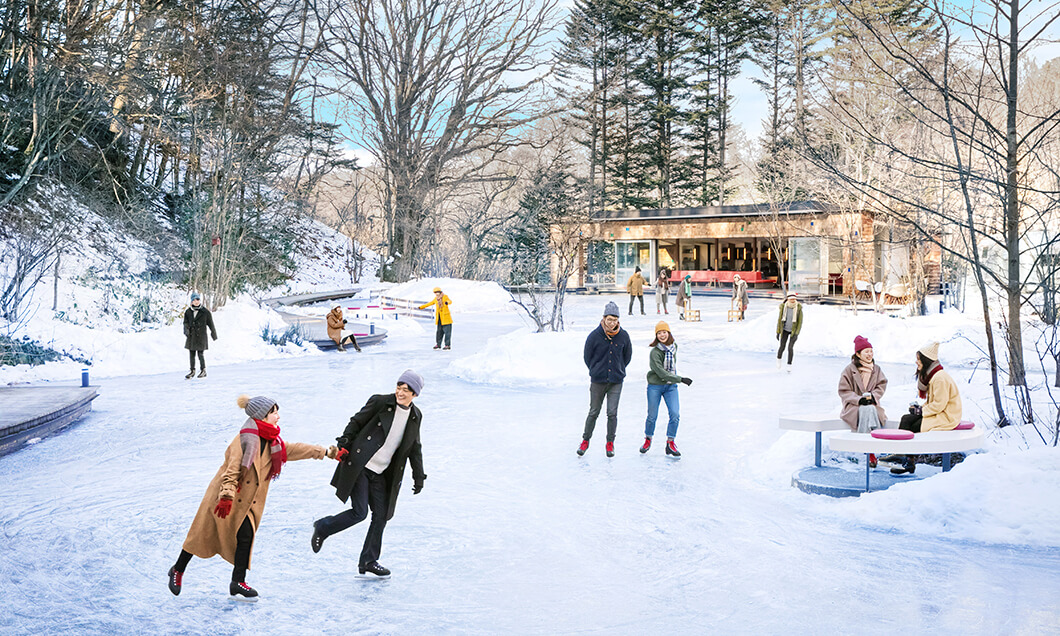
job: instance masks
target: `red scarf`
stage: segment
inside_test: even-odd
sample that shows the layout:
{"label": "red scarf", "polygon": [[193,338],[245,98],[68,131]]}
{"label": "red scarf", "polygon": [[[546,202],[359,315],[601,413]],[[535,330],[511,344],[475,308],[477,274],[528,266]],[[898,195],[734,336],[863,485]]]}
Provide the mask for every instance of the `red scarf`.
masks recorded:
{"label": "red scarf", "polygon": [[243,447],[243,466],[249,469],[260,452],[260,439],[270,442],[271,464],[267,479],[271,480],[277,478],[287,460],[287,453],[285,443],[280,436],[280,427],[258,419],[254,418],[248,420],[244,428],[240,431],[241,443]]}
{"label": "red scarf", "polygon": [[926,374],[926,381],[921,381],[918,377],[918,394],[921,399],[926,399],[928,386],[931,380],[935,374],[943,369],[943,366],[936,360],[929,368]]}

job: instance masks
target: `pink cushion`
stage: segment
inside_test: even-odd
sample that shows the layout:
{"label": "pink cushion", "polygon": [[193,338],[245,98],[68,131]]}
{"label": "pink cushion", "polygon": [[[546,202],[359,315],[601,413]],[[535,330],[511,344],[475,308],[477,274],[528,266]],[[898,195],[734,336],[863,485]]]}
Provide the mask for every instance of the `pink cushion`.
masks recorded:
{"label": "pink cushion", "polygon": [[969,430],[974,428],[975,426],[974,422],[968,421],[961,421],[955,428],[954,430]]}
{"label": "pink cushion", "polygon": [[914,434],[912,431],[901,429],[886,429],[881,428],[871,431],[871,436],[875,438],[894,440],[908,440],[914,438]]}

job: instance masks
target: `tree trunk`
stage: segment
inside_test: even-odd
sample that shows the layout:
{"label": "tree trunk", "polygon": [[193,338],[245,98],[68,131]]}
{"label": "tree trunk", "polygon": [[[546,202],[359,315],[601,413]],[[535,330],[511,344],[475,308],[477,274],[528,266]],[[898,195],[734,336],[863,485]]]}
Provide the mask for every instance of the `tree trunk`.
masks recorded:
{"label": "tree trunk", "polygon": [[1009,26],[1010,30],[1008,45],[1007,136],[1006,168],[1007,172],[1006,193],[1006,244],[1008,260],[1008,279],[1006,288],[1008,304],[1008,315],[1009,385],[1025,387],[1026,381],[1022,347],[1022,339],[1020,313],[1022,303],[1020,269],[1020,205],[1018,185],[1018,163],[1019,143],[1017,130],[1019,65],[1019,22],[1020,0],[1010,0]]}

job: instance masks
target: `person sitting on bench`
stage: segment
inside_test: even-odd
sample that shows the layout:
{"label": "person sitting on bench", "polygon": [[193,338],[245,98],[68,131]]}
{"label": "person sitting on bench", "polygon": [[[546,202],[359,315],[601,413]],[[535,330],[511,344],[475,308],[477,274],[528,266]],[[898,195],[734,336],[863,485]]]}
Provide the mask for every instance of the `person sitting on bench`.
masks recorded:
{"label": "person sitting on bench", "polygon": [[335,303],[326,317],[327,321],[327,332],[329,337],[336,343],[338,351],[345,352],[345,344],[350,342],[356,351],[361,352],[361,350],[353,333],[348,333],[343,337],[343,331],[348,321],[344,317],[340,304]]}
{"label": "person sitting on bench", "polygon": [[[938,359],[939,342],[932,342],[920,348],[916,354],[918,397],[926,400],[922,407],[916,403],[910,405],[910,412],[901,418],[900,428],[917,433],[935,430],[945,431],[955,429],[962,419],[962,404],[957,384],[943,368]],[[896,474],[911,473],[915,472],[915,456],[898,456],[903,458],[901,467],[892,468],[891,472]],[[896,459],[891,455],[887,460]]]}

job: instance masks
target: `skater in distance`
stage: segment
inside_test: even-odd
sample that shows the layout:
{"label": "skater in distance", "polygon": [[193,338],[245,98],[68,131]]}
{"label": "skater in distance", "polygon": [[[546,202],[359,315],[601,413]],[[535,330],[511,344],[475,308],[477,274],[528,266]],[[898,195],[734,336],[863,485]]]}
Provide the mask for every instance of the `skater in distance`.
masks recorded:
{"label": "skater in distance", "polygon": [[210,310],[202,306],[201,295],[197,292],[192,292],[190,299],[190,306],[186,309],[183,319],[183,332],[186,338],[185,347],[189,352],[190,372],[185,376],[188,380],[195,376],[195,360],[198,356],[200,369],[199,378],[207,377],[204,355],[204,351],[208,349],[207,330],[208,328],[213,340],[217,341],[217,334]]}
{"label": "skater in distance", "polygon": [[448,351],[451,347],[452,321],[451,312],[449,308],[451,301],[447,295],[446,296],[438,286],[433,289],[434,299],[418,307],[420,309],[425,309],[433,305],[436,307],[435,317],[436,329],[436,345],[432,348],[436,350],[442,348],[443,339],[444,337],[444,349]]}

